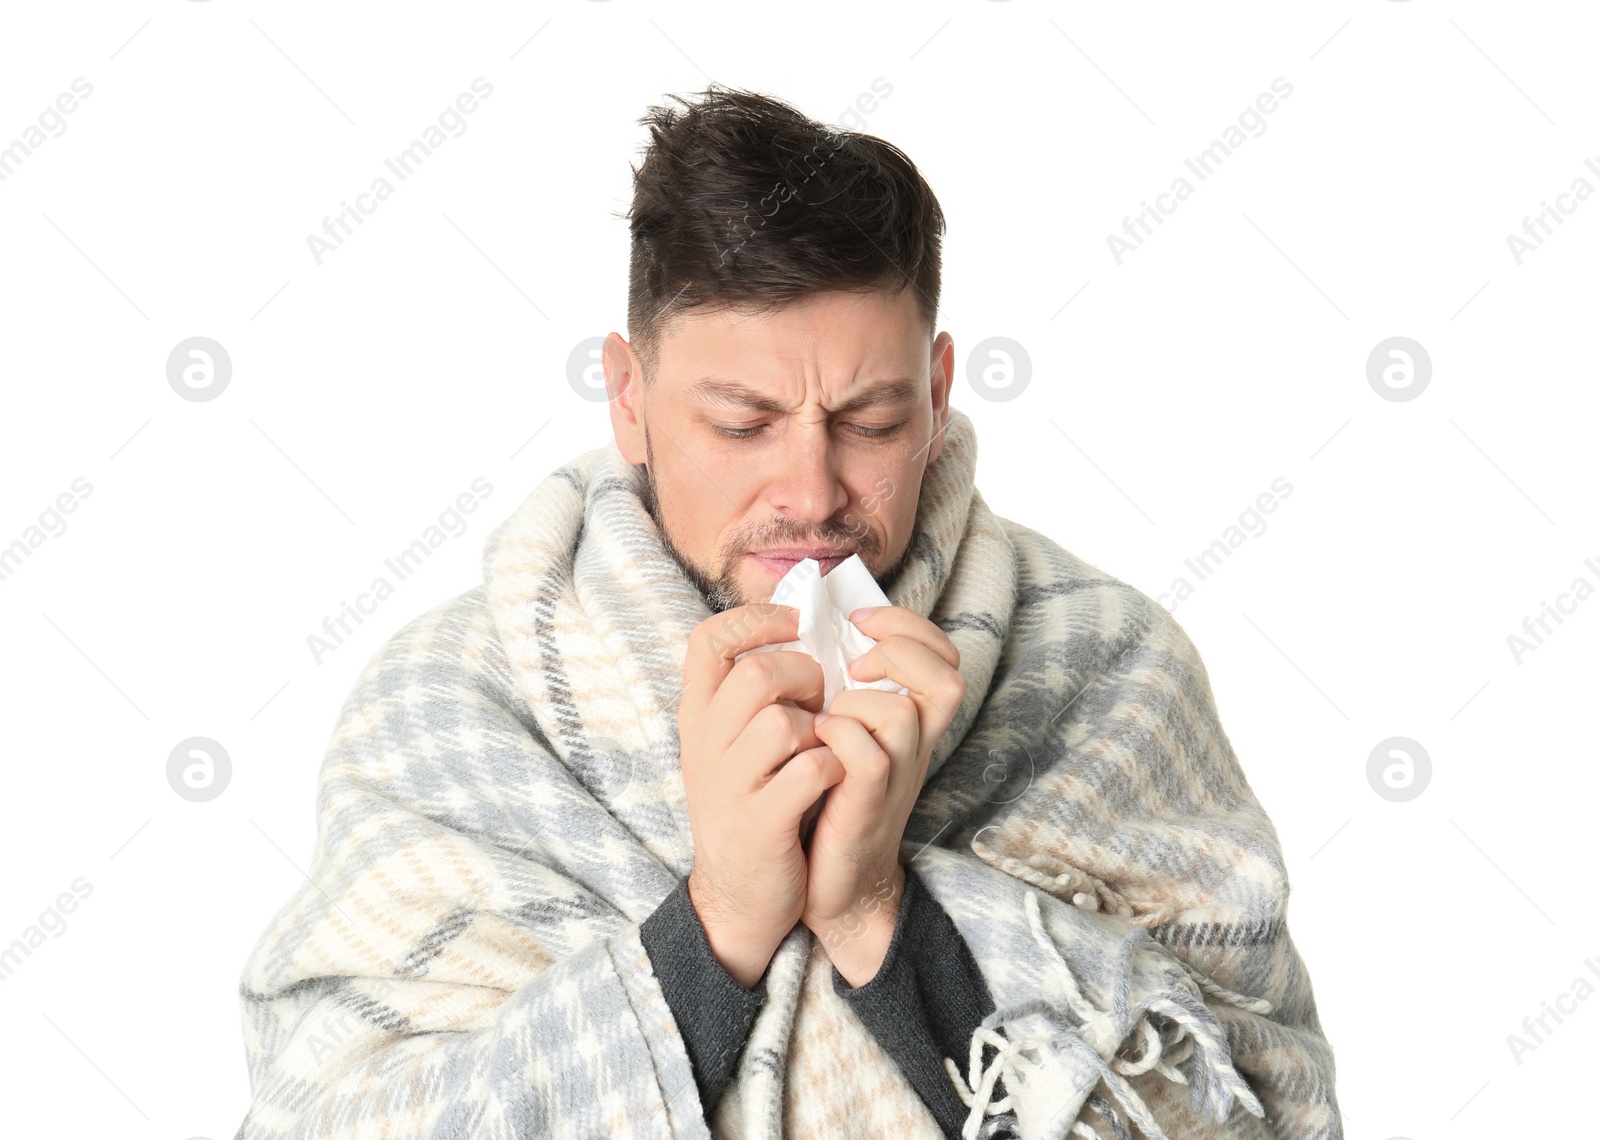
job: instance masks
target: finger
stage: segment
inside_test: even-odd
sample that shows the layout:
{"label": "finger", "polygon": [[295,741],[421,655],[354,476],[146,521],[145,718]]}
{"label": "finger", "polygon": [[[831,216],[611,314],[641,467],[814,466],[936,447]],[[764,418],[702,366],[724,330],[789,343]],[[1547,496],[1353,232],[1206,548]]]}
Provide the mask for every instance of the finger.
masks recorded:
{"label": "finger", "polygon": [[683,670],[683,691],[680,701],[680,711],[696,718],[708,707],[723,681],[733,669],[739,654],[763,644],[788,642],[798,639],[798,608],[770,603],[752,603],[724,611],[705,619],[689,634]]}
{"label": "finger", "polygon": [[716,773],[717,780],[747,792],[757,790],[771,779],[790,759],[802,750],[822,744],[814,729],[813,713],[785,703],[770,703],[756,711],[721,754],[724,758],[724,768]]}
{"label": "finger", "polygon": [[[899,693],[879,692],[873,688],[855,688],[835,697],[832,713],[812,728],[820,740],[831,747],[848,770],[859,759],[863,787],[869,785],[877,776],[877,765],[882,764],[881,753],[890,766],[889,783],[901,780],[923,780],[917,771],[917,757],[931,749],[922,748],[921,712],[914,700]],[[835,715],[851,723],[833,732]]]}
{"label": "finger", "polygon": [[[893,759],[891,751],[886,749],[879,737],[854,715],[832,714],[815,731],[832,751],[844,768],[843,790],[859,804],[877,805],[887,793],[893,774]],[[910,754],[916,743],[914,738],[901,745],[901,754]],[[898,695],[884,693],[879,695],[894,697]],[[903,725],[899,735],[905,736]]]}
{"label": "finger", "polygon": [[797,752],[757,794],[757,798],[773,805],[772,810],[778,814],[786,825],[793,825],[797,830],[804,814],[827,789],[840,782],[845,777],[845,768],[830,748],[824,744]]}
{"label": "finger", "polygon": [[960,652],[948,635],[929,619],[905,607],[893,606],[867,607],[862,620],[852,622],[862,632],[879,641],[893,635],[909,637],[924,644],[953,668],[959,668]]}
{"label": "finger", "polygon": [[[923,643],[901,635],[892,635],[883,639],[850,665],[850,675],[858,681],[868,682],[886,677],[906,687],[922,712],[922,731],[925,739],[937,738],[953,720],[966,696],[966,681],[957,669]],[[845,690],[850,693],[874,690]]]}
{"label": "finger", "polygon": [[785,650],[752,655],[737,663],[720,685],[706,710],[712,729],[706,740],[707,745],[724,748],[742,733],[744,726],[765,707],[781,703],[810,715],[821,710],[825,689],[825,680],[820,664],[807,654]]}

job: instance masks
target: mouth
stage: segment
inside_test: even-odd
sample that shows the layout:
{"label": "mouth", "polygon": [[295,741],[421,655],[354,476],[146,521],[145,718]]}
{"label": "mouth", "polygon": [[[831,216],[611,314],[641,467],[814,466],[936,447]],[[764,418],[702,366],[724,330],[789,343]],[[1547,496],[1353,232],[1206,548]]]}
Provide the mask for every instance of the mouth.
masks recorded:
{"label": "mouth", "polygon": [[800,561],[809,557],[818,561],[821,573],[825,575],[856,552],[850,550],[840,551],[827,548],[806,549],[802,548],[791,548],[748,552],[745,556],[770,574],[781,577]]}

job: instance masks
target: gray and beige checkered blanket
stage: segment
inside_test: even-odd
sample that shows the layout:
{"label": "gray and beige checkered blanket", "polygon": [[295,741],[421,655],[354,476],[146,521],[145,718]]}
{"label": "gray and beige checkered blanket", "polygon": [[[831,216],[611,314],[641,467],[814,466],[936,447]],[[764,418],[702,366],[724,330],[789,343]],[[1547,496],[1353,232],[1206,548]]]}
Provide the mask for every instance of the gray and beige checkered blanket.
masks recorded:
{"label": "gray and beige checkered blanket", "polygon": [[[640,496],[641,474],[608,444],[549,474],[486,540],[483,582],[405,624],[364,667],[338,717],[316,786],[317,835],[307,883],[278,911],[245,964],[240,999],[252,1099],[236,1140],[427,1138],[688,1138],[708,1135],[688,1058],[639,938],[640,924],[691,868],[693,850],[678,759],[677,710],[687,636],[710,611],[668,553]],[[1285,926],[1289,887],[1280,843],[1221,727],[1205,669],[1187,634],[1161,606],[1027,527],[992,514],[974,485],[977,442],[971,419],[952,408],[945,447],[923,476],[912,556],[889,599],[935,621],[959,647],[967,698],[935,750],[901,850],[965,937],[999,1006],[967,1057],[949,1058],[950,1077],[971,1104],[970,1137],[1009,1107],[1025,1137],[1110,1136],[1340,1138],[1332,1050],[1320,1027],[1308,972]],[[709,1129],[727,1138],[939,1136],[907,1081],[832,990],[827,956],[800,924],[779,947],[767,976],[769,995]]]}

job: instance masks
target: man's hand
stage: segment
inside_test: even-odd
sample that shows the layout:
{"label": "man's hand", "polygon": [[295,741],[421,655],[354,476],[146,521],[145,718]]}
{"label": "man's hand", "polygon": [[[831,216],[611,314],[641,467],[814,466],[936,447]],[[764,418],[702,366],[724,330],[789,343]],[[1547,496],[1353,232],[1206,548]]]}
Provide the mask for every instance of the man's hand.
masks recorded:
{"label": "man's hand", "polygon": [[813,719],[813,732],[835,757],[845,770],[843,781],[829,791],[810,838],[807,895],[801,920],[820,938],[834,964],[853,987],[864,984],[877,974],[892,935],[905,875],[898,858],[905,826],[923,783],[934,746],[959,709],[966,693],[966,682],[958,670],[960,653],[948,636],[929,620],[904,607],[874,607],[856,626],[878,643],[851,665],[851,676],[863,682],[889,677],[911,691],[906,695],[871,689],[849,689],[836,695],[829,713]]}
{"label": "man's hand", "polygon": [[799,833],[802,816],[845,771],[813,731],[814,713],[821,708],[825,682],[820,665],[807,654],[781,650],[756,654],[735,663],[736,655],[760,645],[793,641],[798,637],[798,609],[778,604],[756,603],[723,611],[701,622],[689,636],[679,714],[680,755],[695,851],[688,892],[715,958],[747,990],[759,981],[775,949],[801,917],[807,893],[808,869]]}

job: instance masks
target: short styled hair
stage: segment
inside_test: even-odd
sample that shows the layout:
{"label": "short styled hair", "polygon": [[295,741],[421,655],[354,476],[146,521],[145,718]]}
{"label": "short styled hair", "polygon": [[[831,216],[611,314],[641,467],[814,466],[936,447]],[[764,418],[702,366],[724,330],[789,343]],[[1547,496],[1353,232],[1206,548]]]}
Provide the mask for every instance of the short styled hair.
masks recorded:
{"label": "short styled hair", "polygon": [[659,362],[659,345],[680,313],[700,306],[765,313],[817,292],[916,288],[918,311],[932,341],[940,292],[940,244],[946,221],[934,194],[906,154],[880,138],[814,121],[778,98],[712,83],[693,102],[671,95],[683,107],[655,106],[640,121],[652,135],[639,166],[633,168],[628,319],[630,341],[642,359],[647,386]]}

